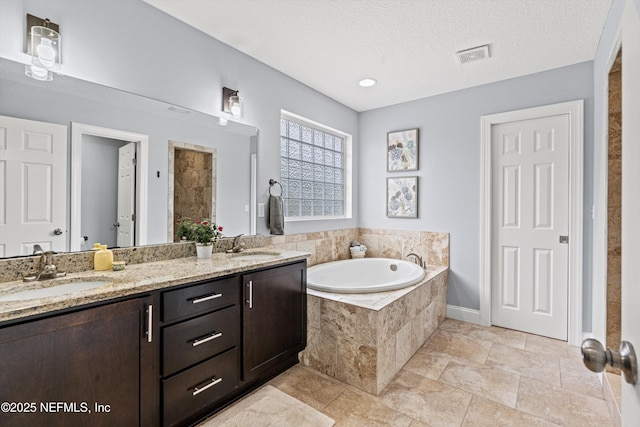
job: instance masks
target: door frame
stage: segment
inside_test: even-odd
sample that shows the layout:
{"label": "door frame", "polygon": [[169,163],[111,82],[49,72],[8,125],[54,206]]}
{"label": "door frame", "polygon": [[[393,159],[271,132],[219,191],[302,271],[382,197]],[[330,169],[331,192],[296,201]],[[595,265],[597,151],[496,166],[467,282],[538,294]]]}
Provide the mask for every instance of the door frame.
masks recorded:
{"label": "door frame", "polygon": [[569,114],[569,216],[568,279],[568,344],[579,345],[582,339],[582,311],[583,241],[583,201],[584,115],[584,100],[576,100],[567,102],[488,115],[481,117],[481,183],[480,194],[481,198],[480,273],[480,322],[486,326],[491,325],[491,295],[492,259],[491,255],[492,237],[491,219],[492,215],[492,146],[492,126],[513,121],[533,119],[564,114]]}
{"label": "door frame", "polygon": [[138,161],[136,169],[136,221],[135,242],[137,246],[147,244],[148,168],[149,136],[125,131],[72,122],[71,131],[71,216],[70,239],[70,251],[81,251],[81,186],[82,164],[82,135],[90,135],[137,143],[136,149]]}

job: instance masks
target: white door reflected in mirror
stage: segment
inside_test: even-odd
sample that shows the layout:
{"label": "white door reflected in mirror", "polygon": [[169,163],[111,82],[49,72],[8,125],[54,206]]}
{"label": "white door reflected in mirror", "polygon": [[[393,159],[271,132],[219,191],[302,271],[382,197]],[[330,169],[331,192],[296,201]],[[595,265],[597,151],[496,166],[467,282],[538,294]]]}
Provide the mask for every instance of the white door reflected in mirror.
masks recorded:
{"label": "white door reflected in mirror", "polygon": [[[67,150],[67,126],[4,116],[0,116],[0,257],[7,257],[32,254],[34,245],[38,243],[43,250],[65,251],[67,238],[65,233],[67,196],[66,185]],[[60,230],[59,234],[53,230]]]}

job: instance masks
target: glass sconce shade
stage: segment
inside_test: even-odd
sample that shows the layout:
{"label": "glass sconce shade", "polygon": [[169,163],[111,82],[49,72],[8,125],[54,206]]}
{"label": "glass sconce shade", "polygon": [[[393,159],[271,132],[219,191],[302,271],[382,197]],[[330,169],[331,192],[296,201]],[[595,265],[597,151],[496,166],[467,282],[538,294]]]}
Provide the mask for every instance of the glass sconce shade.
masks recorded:
{"label": "glass sconce shade", "polygon": [[223,86],[222,107],[222,111],[230,114],[235,118],[241,118],[243,114],[243,99],[238,96],[238,91]]}
{"label": "glass sconce shade", "polygon": [[230,111],[234,118],[238,118],[242,117],[242,99],[238,96],[231,96],[229,99]]}
{"label": "glass sconce shade", "polygon": [[40,81],[53,81],[53,76],[52,72],[44,68],[32,64],[25,66],[25,73],[27,76]]}
{"label": "glass sconce shade", "polygon": [[45,26],[32,26],[31,31],[32,63],[35,67],[56,72],[61,71],[61,39],[59,33]]}

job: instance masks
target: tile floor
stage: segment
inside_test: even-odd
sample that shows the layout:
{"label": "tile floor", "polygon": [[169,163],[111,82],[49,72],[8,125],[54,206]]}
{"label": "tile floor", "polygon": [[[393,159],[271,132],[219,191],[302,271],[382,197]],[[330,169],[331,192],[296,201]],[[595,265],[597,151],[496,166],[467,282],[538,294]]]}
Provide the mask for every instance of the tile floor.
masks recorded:
{"label": "tile floor", "polygon": [[377,397],[298,364],[269,382],[273,386],[322,412],[336,421],[336,427],[353,426],[429,426],[433,427],[530,426],[589,426],[608,427],[613,425],[597,376],[583,367],[579,349],[558,341],[524,333],[495,327],[483,327],[447,318],[430,338],[409,361],[385,390]]}

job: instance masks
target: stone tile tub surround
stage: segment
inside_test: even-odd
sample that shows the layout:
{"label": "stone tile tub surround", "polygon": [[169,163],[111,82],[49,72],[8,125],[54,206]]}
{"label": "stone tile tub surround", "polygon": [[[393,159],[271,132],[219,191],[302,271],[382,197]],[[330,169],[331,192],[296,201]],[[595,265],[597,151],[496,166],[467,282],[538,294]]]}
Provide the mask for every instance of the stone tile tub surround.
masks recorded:
{"label": "stone tile tub surround", "polygon": [[295,250],[309,252],[311,256],[308,260],[308,266],[334,261],[342,260],[350,258],[349,246],[352,241],[356,240],[367,246],[366,257],[378,257],[398,259],[403,259],[410,253],[415,253],[423,257],[427,265],[438,266],[449,266],[449,233],[440,232],[358,228],[345,229],[288,235],[265,237],[263,244],[278,249]]}
{"label": "stone tile tub surround", "polygon": [[444,266],[428,267],[426,277],[418,284],[394,291],[364,294],[339,294],[322,292],[308,289],[308,346],[299,356],[303,364],[374,395],[379,395],[411,357],[427,340],[445,318],[448,269]]}

